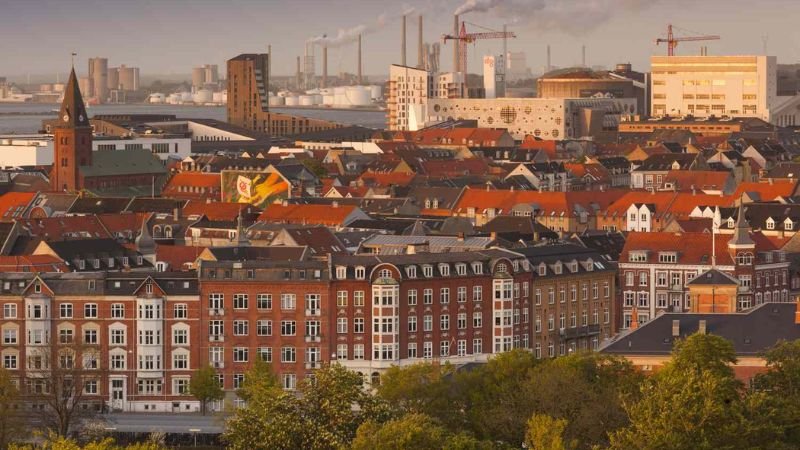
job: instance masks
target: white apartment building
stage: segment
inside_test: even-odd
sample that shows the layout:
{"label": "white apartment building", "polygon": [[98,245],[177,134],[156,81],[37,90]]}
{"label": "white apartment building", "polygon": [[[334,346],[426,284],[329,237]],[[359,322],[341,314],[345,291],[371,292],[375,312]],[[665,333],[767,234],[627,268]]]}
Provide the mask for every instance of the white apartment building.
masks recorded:
{"label": "white apartment building", "polygon": [[800,101],[799,96],[777,97],[777,62],[775,56],[651,56],[652,79],[651,100],[651,116],[679,116],[692,115],[698,118],[713,116],[755,117],[780,125],[800,124],[800,111],[796,108]]}
{"label": "white apartment building", "polygon": [[389,130],[408,130],[412,131],[422,128],[418,125],[424,121],[424,106],[428,98],[433,97],[434,86],[432,76],[428,71],[400,65],[392,65],[390,68],[389,89],[387,100],[387,125]]}

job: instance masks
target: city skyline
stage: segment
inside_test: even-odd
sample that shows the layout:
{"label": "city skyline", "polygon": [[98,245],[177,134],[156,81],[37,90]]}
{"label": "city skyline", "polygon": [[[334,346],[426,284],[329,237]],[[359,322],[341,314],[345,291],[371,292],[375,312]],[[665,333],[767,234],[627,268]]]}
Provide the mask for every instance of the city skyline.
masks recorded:
{"label": "city skyline", "polygon": [[[587,65],[611,66],[618,62],[631,62],[636,69],[648,70],[650,55],[666,54],[666,47],[653,44],[655,39],[665,33],[667,23],[701,34],[719,34],[723,39],[706,43],[710,54],[762,54],[766,35],[768,54],[777,56],[779,64],[797,63],[800,55],[794,44],[800,41],[800,33],[791,28],[791,16],[780,14],[782,8],[792,6],[789,0],[771,0],[745,10],[748,2],[712,0],[700,4],[686,1],[645,3],[637,0],[550,1],[468,0],[410,1],[406,3],[349,1],[332,3],[308,0],[258,2],[247,0],[220,3],[208,1],[195,2],[193,9],[178,1],[101,2],[94,0],[37,0],[9,2],[0,21],[0,38],[15,50],[0,62],[0,74],[11,77],[60,73],[64,80],[72,51],[79,53],[75,60],[77,72],[84,75],[88,58],[98,56],[109,57],[109,66],[124,64],[141,68],[143,74],[187,74],[197,64],[220,64],[239,53],[265,52],[270,44],[274,54],[273,75],[294,75],[296,57],[302,54],[306,40],[326,36],[330,43],[329,55],[330,73],[356,72],[356,48],[351,36],[363,32],[364,74],[387,74],[389,65],[400,63],[400,16],[409,12],[407,50],[409,64],[417,63],[417,15],[423,13],[425,42],[440,42],[441,34],[452,31],[452,13],[463,6],[474,10],[460,16],[463,21],[498,30],[507,22],[519,38],[508,40],[508,51],[525,51],[528,65],[536,74],[545,64],[546,45],[552,46],[552,64],[563,68],[581,63],[581,46],[587,45]],[[468,47],[471,55],[502,52],[501,41],[481,41]],[[685,43],[677,47],[678,54],[698,54],[701,43]],[[450,71],[452,42],[442,47],[442,68]],[[479,73],[478,59],[472,57],[469,72]],[[32,24],[42,28],[31,38]],[[205,26],[216,21],[217,27]]]}

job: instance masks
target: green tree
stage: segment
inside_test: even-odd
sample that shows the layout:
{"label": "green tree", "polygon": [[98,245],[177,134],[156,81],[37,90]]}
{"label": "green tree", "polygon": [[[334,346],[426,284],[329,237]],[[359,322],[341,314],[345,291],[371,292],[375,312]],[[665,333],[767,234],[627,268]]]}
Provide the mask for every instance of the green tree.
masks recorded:
{"label": "green tree", "polygon": [[755,390],[750,393],[751,401],[756,404],[759,400],[766,404],[773,418],[771,422],[779,426],[782,441],[788,446],[800,449],[800,340],[779,342],[776,346],[766,352],[764,356],[768,370],[766,373],[758,375],[754,380]]}
{"label": "green tree", "polygon": [[762,427],[753,413],[763,408],[763,402],[753,405],[747,401],[730,365],[736,361],[732,344],[723,338],[705,334],[695,334],[676,344],[670,362],[661,370],[642,384],[640,400],[626,405],[631,422],[630,426],[616,431],[611,435],[611,447],[615,449],[646,449],[659,448],[682,449],[716,449],[769,448],[769,437],[762,434],[768,428]]}
{"label": "green tree", "polygon": [[407,449],[424,450],[476,450],[493,448],[492,444],[479,441],[472,437],[463,433],[453,434],[432,417],[417,413],[410,413],[400,418],[391,420],[381,424],[371,420],[366,422],[359,428],[351,447],[352,450],[403,450]]}
{"label": "green tree", "polygon": [[312,158],[307,158],[302,160],[303,166],[310,171],[316,176],[320,178],[324,177],[328,175],[328,171],[322,164],[320,161]]}
{"label": "green tree", "polygon": [[361,376],[336,363],[316,371],[313,379],[303,380],[296,393],[270,387],[247,390],[249,396],[246,406],[237,410],[233,417],[227,421],[224,438],[231,449],[326,449],[347,447],[353,439],[358,428],[368,417],[381,422],[387,417],[386,409],[380,399],[374,398],[363,389]]}
{"label": "green tree", "polygon": [[547,415],[541,414],[535,414],[528,420],[525,438],[526,448],[537,450],[566,450],[575,448],[576,444],[572,443],[568,444],[564,442],[563,436],[568,422],[564,419],[555,419]]}
{"label": "green tree", "polygon": [[281,388],[280,383],[272,368],[271,364],[257,357],[253,364],[245,374],[244,380],[236,394],[243,400],[248,401],[252,398],[269,393],[272,390]]}
{"label": "green tree", "polygon": [[457,404],[453,399],[451,393],[451,382],[455,372],[454,367],[449,364],[424,362],[407,366],[393,366],[382,375],[380,385],[377,389],[377,395],[395,408],[400,414],[411,413],[422,413],[441,420],[448,417],[455,417],[459,412],[455,410]]}
{"label": "green tree", "polygon": [[205,415],[207,411],[207,406],[209,402],[224,399],[224,392],[217,378],[216,371],[209,365],[197,369],[191,378],[189,384],[189,393],[193,396],[200,402],[202,415]]}
{"label": "green tree", "polygon": [[9,373],[6,369],[0,367],[0,449],[6,449],[13,440],[21,435],[24,429],[23,423],[23,419],[20,415],[20,394]]}

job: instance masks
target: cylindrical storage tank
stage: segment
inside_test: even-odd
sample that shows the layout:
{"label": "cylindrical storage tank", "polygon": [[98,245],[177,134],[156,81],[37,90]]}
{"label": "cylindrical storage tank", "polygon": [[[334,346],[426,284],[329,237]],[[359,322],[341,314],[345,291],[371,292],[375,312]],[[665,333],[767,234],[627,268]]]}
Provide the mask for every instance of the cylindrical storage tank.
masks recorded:
{"label": "cylindrical storage tank", "polygon": [[382,86],[378,85],[371,85],[369,86],[371,98],[373,100],[377,100],[381,98],[382,96]]}
{"label": "cylindrical storage tank", "polygon": [[154,93],[150,95],[149,99],[149,103],[154,103],[158,104],[166,102],[165,101],[165,95],[161,93]]}
{"label": "cylindrical storage tank", "polygon": [[281,106],[285,104],[285,97],[279,96],[271,96],[273,97],[269,97],[269,105],[272,106]]}
{"label": "cylindrical storage tank", "polygon": [[349,105],[354,106],[366,106],[371,103],[370,94],[370,90],[367,89],[360,86],[355,86],[351,87],[348,87],[346,93],[346,97]]}
{"label": "cylindrical storage tank", "polygon": [[181,99],[181,95],[177,93],[172,93],[174,94],[171,94],[167,97],[166,102],[170,104],[176,104],[180,103]]}
{"label": "cylindrical storage tank", "polygon": [[299,104],[302,106],[312,106],[313,104],[313,95],[302,95],[300,96],[299,97]]}
{"label": "cylindrical storage tank", "polygon": [[314,88],[316,89],[312,89],[305,91],[306,96],[307,95],[311,95],[318,94],[320,93],[319,89],[318,89]]}
{"label": "cylindrical storage tank", "polygon": [[319,105],[323,103],[323,96],[320,94],[317,94],[313,95],[313,104],[315,105]]}
{"label": "cylindrical storage tank", "polygon": [[325,105],[333,105],[335,102],[335,96],[331,94],[332,95],[324,95],[323,97],[322,104]]}
{"label": "cylindrical storage tank", "polygon": [[193,100],[193,95],[189,92],[181,92],[180,95],[180,101],[183,102],[192,102]]}
{"label": "cylindrical storage tank", "polygon": [[211,102],[213,98],[213,94],[210,90],[206,89],[200,89],[194,94],[193,99],[194,103],[202,104]]}
{"label": "cylindrical storage tank", "polygon": [[337,87],[335,88],[334,89],[334,104],[339,105],[347,105],[348,103],[346,96],[346,88],[344,87]]}
{"label": "cylindrical storage tank", "polygon": [[289,96],[285,97],[285,102],[286,106],[298,106],[299,104],[299,97],[297,96]]}
{"label": "cylindrical storage tank", "polygon": [[224,94],[224,92],[214,92],[212,98],[214,103],[224,103],[224,98],[223,100]]}

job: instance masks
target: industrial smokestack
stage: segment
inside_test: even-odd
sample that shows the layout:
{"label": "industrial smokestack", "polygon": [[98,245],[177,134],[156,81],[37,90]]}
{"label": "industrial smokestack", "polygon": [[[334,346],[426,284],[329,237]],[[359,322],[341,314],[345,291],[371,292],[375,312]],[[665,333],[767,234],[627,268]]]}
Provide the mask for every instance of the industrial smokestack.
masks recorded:
{"label": "industrial smokestack", "polygon": [[271,80],[271,71],[272,61],[271,44],[268,44],[268,48],[267,67],[267,89],[269,89],[269,83]]}
{"label": "industrial smokestack", "polygon": [[547,46],[547,54],[546,71],[550,71],[552,66],[551,65],[551,49],[549,43]]}
{"label": "industrial smokestack", "polygon": [[[454,39],[453,44],[453,72],[456,73],[459,71],[459,48],[458,41]],[[453,36],[458,38],[459,34],[459,16],[455,14],[454,19],[454,23]]]}
{"label": "industrial smokestack", "polygon": [[582,47],[582,63],[581,63],[583,67],[586,67],[586,47],[584,44]]}
{"label": "industrial smokestack", "polygon": [[401,64],[406,67],[406,16],[404,15],[402,16],[401,47]]}
{"label": "industrial smokestack", "polygon": [[327,87],[328,65],[328,47],[324,45],[323,50],[323,70],[321,86],[322,88],[326,88]]}
{"label": "industrial smokestack", "polygon": [[357,74],[358,84],[361,85],[362,83],[362,37],[360,33],[358,36],[358,48],[357,67]]}
{"label": "industrial smokestack", "polygon": [[423,17],[424,16],[420,15],[418,21],[418,62],[417,67],[420,69],[425,69],[424,56],[425,52],[424,48],[423,35]]}
{"label": "industrial smokestack", "polygon": [[297,56],[296,78],[296,88],[299,89],[302,83],[301,61],[301,57]]}

